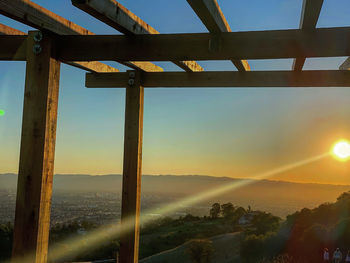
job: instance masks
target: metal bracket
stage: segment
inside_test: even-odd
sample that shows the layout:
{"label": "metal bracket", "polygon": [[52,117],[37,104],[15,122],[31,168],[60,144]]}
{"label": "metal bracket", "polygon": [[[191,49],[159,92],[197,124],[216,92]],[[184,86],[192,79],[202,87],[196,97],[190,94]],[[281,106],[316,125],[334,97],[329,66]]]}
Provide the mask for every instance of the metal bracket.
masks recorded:
{"label": "metal bracket", "polygon": [[42,52],[42,48],[40,44],[34,44],[33,47],[33,53],[36,55],[40,54]]}
{"label": "metal bracket", "polygon": [[41,31],[37,31],[34,36],[34,40],[35,42],[39,42],[43,39],[43,35]]}
{"label": "metal bracket", "polygon": [[42,48],[40,44],[41,40],[42,42],[43,36],[43,35],[41,31],[37,31],[34,36],[33,39],[35,43],[34,42],[33,49],[33,53],[36,55],[40,54],[42,52]]}
{"label": "metal bracket", "polygon": [[135,79],[136,75],[134,71],[130,71],[129,74],[128,84],[129,86],[133,86],[135,83]]}

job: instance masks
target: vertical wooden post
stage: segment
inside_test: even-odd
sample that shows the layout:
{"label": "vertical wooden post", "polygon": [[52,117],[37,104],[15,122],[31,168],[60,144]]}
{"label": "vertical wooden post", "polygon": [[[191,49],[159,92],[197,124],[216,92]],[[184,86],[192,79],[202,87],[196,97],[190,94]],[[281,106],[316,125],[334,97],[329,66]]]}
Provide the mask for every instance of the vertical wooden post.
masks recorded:
{"label": "vertical wooden post", "polygon": [[50,212],[52,189],[56,132],[58,95],[60,70],[60,63],[52,57],[54,49],[52,40],[45,35],[40,39],[42,35],[37,31],[33,31],[28,33],[27,48],[27,55],[26,76],[23,113],[21,142],[15,219],[14,234],[14,240],[12,256],[14,262],[21,261],[25,258],[25,262],[29,262],[42,263],[47,261],[49,229],[50,223]]}
{"label": "vertical wooden post", "polygon": [[122,227],[127,225],[128,231],[121,236],[120,258],[120,262],[127,263],[138,263],[139,231],[140,201],[141,189],[142,144],[143,136],[143,119],[144,97],[144,89],[141,85],[140,78],[140,72],[129,71],[129,87],[126,88],[125,130],[124,141],[123,185],[122,198],[122,213],[121,217],[122,223]]}

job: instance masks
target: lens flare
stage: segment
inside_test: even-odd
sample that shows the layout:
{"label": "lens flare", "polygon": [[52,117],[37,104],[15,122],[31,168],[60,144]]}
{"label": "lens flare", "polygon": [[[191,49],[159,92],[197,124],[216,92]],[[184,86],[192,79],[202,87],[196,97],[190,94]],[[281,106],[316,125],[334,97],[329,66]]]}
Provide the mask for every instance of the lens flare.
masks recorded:
{"label": "lens flare", "polygon": [[[152,218],[146,215],[155,213],[162,214],[166,214],[174,212],[180,208],[196,204],[227,192],[235,190],[239,188],[270,177],[307,165],[328,157],[331,154],[327,152],[323,154],[285,165],[268,171],[257,174],[249,179],[244,179],[213,189],[199,193],[166,205],[158,209],[151,209],[146,211],[141,214],[140,219],[140,224],[146,224],[152,221]],[[64,242],[65,246],[63,248],[61,244],[55,244],[49,247],[49,260],[53,262],[61,260],[67,257],[71,257],[88,250],[90,248],[96,249],[100,245],[107,241],[130,232],[133,231],[135,217],[129,217],[121,224],[119,223],[107,226],[103,226],[82,237],[80,236],[76,236],[69,239]],[[21,258],[15,258],[7,263],[17,263],[30,261],[28,259],[34,256],[34,254],[29,254]]]}
{"label": "lens flare", "polygon": [[5,110],[0,109],[0,116],[6,115],[5,114]]}
{"label": "lens flare", "polygon": [[348,161],[350,158],[350,143],[346,140],[338,140],[333,146],[331,152],[334,158],[335,158],[340,161]]}

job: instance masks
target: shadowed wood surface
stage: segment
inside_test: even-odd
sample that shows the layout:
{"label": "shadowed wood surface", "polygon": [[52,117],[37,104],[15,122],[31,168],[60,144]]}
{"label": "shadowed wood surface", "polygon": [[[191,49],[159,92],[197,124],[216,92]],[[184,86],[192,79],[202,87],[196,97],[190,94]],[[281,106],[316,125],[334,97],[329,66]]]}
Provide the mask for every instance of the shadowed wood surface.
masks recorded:
{"label": "shadowed wood surface", "polygon": [[[122,205],[121,224],[132,225],[131,230],[121,236],[120,258],[120,262],[127,263],[138,263],[139,231],[140,224],[139,220],[140,210],[141,188],[142,160],[143,126],[144,94],[144,89],[141,85],[140,80],[140,72],[131,72],[136,75],[134,79],[135,83],[131,86],[125,84],[126,90],[125,125],[124,146],[123,178],[122,201]],[[129,76],[130,71],[126,73]]]}
{"label": "shadowed wood surface", "polygon": [[26,42],[27,36],[25,35],[6,35],[0,34],[0,60],[26,61]]}
{"label": "shadowed wood surface", "polygon": [[[6,16],[35,28],[55,33],[61,35],[94,35],[94,33],[62,17],[29,0],[0,0],[0,13]],[[148,62],[139,62],[135,66],[133,62],[128,62],[134,65],[132,67],[146,71],[153,71],[156,67],[157,71],[162,71],[162,69],[152,63]],[[97,63],[97,68],[91,71],[99,72],[102,68],[101,63],[97,62],[91,62],[89,65],[90,67]],[[111,73],[111,67],[106,64],[106,71]]]}
{"label": "shadowed wood surface", "polygon": [[30,256],[25,262],[45,263],[47,259],[48,242],[50,221],[50,208],[51,202],[55,147],[58,97],[60,70],[60,63],[51,57],[54,50],[52,41],[48,38],[44,37],[40,44],[42,47],[42,53],[35,55],[33,52],[32,47],[35,43],[33,39],[35,32],[30,32],[28,40],[26,74],[22,128],[18,182],[14,232],[13,255],[13,259]]}
{"label": "shadowed wood surface", "polygon": [[[148,34],[159,34],[159,32],[152,27],[134,14],[118,2],[114,0],[72,0],[72,4],[77,7],[103,22],[123,33],[127,35]],[[203,71],[203,68],[194,61],[176,61],[172,63],[174,63],[186,71],[192,72],[193,71]]]}
{"label": "shadowed wood surface", "polygon": [[[100,60],[139,61],[166,61],[194,59],[199,60],[226,60],[230,58],[245,59],[270,59],[304,57],[333,57],[350,55],[350,46],[346,43],[350,43],[350,27],[341,27],[339,28],[321,28],[308,32],[300,30],[280,30],[222,33],[218,36],[213,36],[208,33],[182,34],[138,35],[133,36],[107,35],[63,35],[56,38],[57,46],[57,58],[62,61],[87,61]],[[0,49],[0,60],[25,60],[25,51],[24,47],[26,36],[18,36],[0,35],[0,45],[5,48]],[[217,43],[213,49],[213,42]]]}
{"label": "shadowed wood surface", "polygon": [[[190,5],[202,22],[211,33],[216,34],[223,32],[231,32],[231,29],[216,0],[186,0]],[[250,67],[247,61],[243,60],[244,61],[238,60],[232,60],[232,62],[236,67],[240,71],[249,71]]]}
{"label": "shadowed wood surface", "polygon": [[[240,32],[221,33],[220,36],[214,37],[210,33],[184,34],[138,35],[132,37],[111,35],[81,36],[61,36],[56,40],[59,44],[58,57],[66,61],[105,60],[111,60],[115,59],[124,61],[131,60],[141,61],[145,60],[154,61],[184,60],[188,59],[203,60],[226,60],[231,58],[238,59],[270,59],[304,57],[329,57],[350,55],[350,27],[343,27],[341,28],[320,28],[308,33],[301,30],[283,30]],[[213,41],[217,43],[215,50],[208,48]],[[89,48],[94,45],[93,49]]]}
{"label": "shadowed wood surface", "polygon": [[[119,70],[117,69],[100,62],[68,62],[66,63],[72,66],[77,67],[84,70],[97,73],[102,72],[119,72]],[[27,34],[21,31],[7,26],[0,23],[0,35],[25,35]]]}
{"label": "shadowed wood surface", "polygon": [[[232,71],[220,72],[193,72],[195,73],[179,72],[145,73],[141,74],[141,82],[143,87],[350,87],[350,72],[337,70],[329,71],[303,71],[299,72],[289,71],[261,71],[239,72]],[[86,87],[91,88],[107,87],[111,88],[118,87],[124,88],[128,81],[128,77],[127,73],[104,73],[96,74],[86,73]]]}
{"label": "shadowed wood surface", "polygon": [[[299,28],[306,31],[313,30],[317,27],[316,26],[322,8],[323,2],[323,0],[303,0],[302,12],[301,15],[300,24]],[[295,58],[293,62],[293,70],[297,71],[301,71],[303,67],[305,62],[305,58]]]}

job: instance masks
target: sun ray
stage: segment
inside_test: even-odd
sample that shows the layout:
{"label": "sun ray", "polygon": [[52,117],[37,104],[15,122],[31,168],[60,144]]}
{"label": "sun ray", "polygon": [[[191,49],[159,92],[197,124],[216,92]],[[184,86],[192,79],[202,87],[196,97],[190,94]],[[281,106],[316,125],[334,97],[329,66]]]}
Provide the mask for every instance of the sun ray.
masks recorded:
{"label": "sun ray", "polygon": [[[148,214],[156,213],[167,214],[173,212],[180,208],[180,207],[192,205],[219,195],[226,192],[235,190],[239,188],[255,182],[259,180],[268,178],[277,174],[279,174],[301,167],[328,157],[331,154],[328,152],[323,154],[292,163],[264,172],[255,175],[255,176],[250,177],[257,180],[239,180],[221,187],[213,189],[185,198],[173,203],[166,205],[159,209],[152,209],[144,212],[140,217],[140,222],[143,224],[150,222],[152,219],[146,215]],[[88,248],[96,248],[100,244],[108,240],[111,240],[121,235],[132,231],[134,219],[129,217],[122,225],[119,223],[99,228],[82,237],[81,236],[77,236],[65,241],[66,246],[63,250],[61,245],[53,245],[49,251],[49,259],[54,262],[63,258],[75,255],[83,251]],[[12,259],[12,263],[23,262],[23,258],[16,260]]]}

